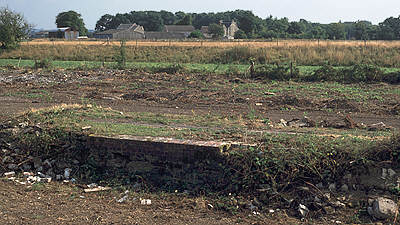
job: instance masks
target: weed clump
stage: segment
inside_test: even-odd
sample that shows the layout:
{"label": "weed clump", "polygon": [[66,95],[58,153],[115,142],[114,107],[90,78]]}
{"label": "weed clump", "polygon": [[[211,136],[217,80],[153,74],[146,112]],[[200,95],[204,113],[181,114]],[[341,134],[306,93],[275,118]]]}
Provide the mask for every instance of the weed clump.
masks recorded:
{"label": "weed clump", "polygon": [[328,64],[324,64],[324,65],[312,73],[311,76],[306,76],[303,80],[315,82],[318,81],[333,81],[337,80],[339,73],[332,65]]}
{"label": "weed clump", "polygon": [[253,74],[252,73],[252,78],[264,79],[275,80],[285,81],[299,78],[300,74],[299,70],[296,66],[291,63],[289,64],[279,64],[271,65],[267,64],[255,66]]}
{"label": "weed clump", "polygon": [[344,69],[340,72],[342,77],[337,77],[340,79],[344,82],[352,83],[359,82],[378,82],[382,81],[382,80],[384,73],[380,68],[372,65],[364,64],[355,64],[355,65],[349,68]]}
{"label": "weed clump", "polygon": [[155,72],[159,73],[163,73],[172,74],[182,73],[186,71],[186,67],[180,64],[173,64],[168,66],[160,67],[155,69]]}
{"label": "weed clump", "polygon": [[44,69],[48,69],[52,68],[53,64],[53,60],[49,58],[43,58],[45,59],[35,60],[34,67],[36,69],[40,69],[38,68]]}
{"label": "weed clump", "polygon": [[118,53],[114,57],[117,63],[117,67],[120,69],[122,69],[126,68],[127,57],[126,50],[126,41],[124,40],[123,39],[120,43],[120,45]]}

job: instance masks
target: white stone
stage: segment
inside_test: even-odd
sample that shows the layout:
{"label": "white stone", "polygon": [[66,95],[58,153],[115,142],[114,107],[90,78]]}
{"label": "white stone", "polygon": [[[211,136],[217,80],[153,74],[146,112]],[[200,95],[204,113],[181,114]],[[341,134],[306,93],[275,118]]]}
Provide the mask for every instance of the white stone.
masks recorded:
{"label": "white stone", "polygon": [[373,202],[371,207],[368,207],[368,213],[375,218],[380,219],[387,219],[395,216],[398,212],[398,206],[393,200],[381,197],[377,198]]}
{"label": "white stone", "polygon": [[73,170],[69,168],[66,168],[64,171],[64,177],[65,179],[69,179],[71,171]]}
{"label": "white stone", "polygon": [[16,175],[15,174],[15,172],[13,171],[9,172],[4,173],[4,176],[9,177]]}

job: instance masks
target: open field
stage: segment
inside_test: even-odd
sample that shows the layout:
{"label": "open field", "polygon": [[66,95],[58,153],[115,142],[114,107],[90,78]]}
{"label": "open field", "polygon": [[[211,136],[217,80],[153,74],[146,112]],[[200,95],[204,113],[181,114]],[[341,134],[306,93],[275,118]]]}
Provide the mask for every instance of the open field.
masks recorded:
{"label": "open field", "polygon": [[[340,40],[336,41],[328,40],[281,40],[278,39],[274,40],[259,40],[251,41],[245,40],[223,41],[198,40],[194,41],[189,40],[185,41],[178,40],[152,41],[145,40],[131,41],[127,41],[126,46],[165,46],[188,47],[230,47],[241,46],[253,48],[260,48],[281,46],[290,47],[323,47],[330,46],[341,47],[345,46],[360,47],[371,47],[394,48],[400,47],[400,41],[346,41]],[[103,45],[119,45],[119,41],[96,40],[92,40],[84,41],[86,40],[74,41],[65,41],[40,39],[26,42],[23,42],[23,45],[96,45],[94,46]]]}
{"label": "open field", "polygon": [[[0,174],[12,168],[20,172],[28,167],[36,171],[37,157],[43,162],[42,172],[53,176],[64,173],[66,167],[72,168],[78,183],[65,185],[57,183],[20,186],[5,179],[0,179],[0,189],[9,191],[0,196],[0,201],[8,203],[6,209],[1,211],[4,221],[23,224],[27,221],[57,223],[154,223],[217,224],[298,224],[303,222],[319,224],[356,223],[371,223],[377,221],[367,214],[368,199],[386,195],[397,202],[399,190],[396,186],[399,171],[400,88],[400,54],[396,42],[382,42],[376,45],[352,42],[330,42],[329,46],[318,45],[314,42],[294,41],[282,46],[273,46],[274,42],[243,42],[244,46],[227,46],[237,42],[224,42],[225,47],[215,48],[206,44],[222,44],[215,42],[203,42],[201,46],[189,46],[200,42],[183,42],[174,47],[174,42],[151,42],[149,47],[145,42],[129,42],[125,50],[127,63],[122,67],[116,62],[123,54],[119,45],[96,42],[42,42],[25,44],[19,49],[0,53],[0,156]],[[186,140],[237,143],[240,147],[223,150],[214,158],[187,164],[167,161],[149,168],[140,156],[140,160],[122,155],[106,155],[115,165],[118,157],[134,165],[134,171],[99,166],[94,158],[86,154],[86,139],[94,135],[112,137],[120,135]],[[85,185],[92,182],[113,186],[112,191],[90,195],[82,194]],[[396,175],[382,181],[380,172],[392,168]],[[249,59],[256,60],[255,75],[249,74]],[[299,216],[299,204],[305,205],[310,209],[307,215]],[[121,204],[117,202],[126,189],[130,190],[127,201]],[[140,198],[150,198],[155,202],[148,206],[139,204]],[[53,209],[60,204],[69,214],[58,213]],[[397,218],[390,218],[384,222],[396,224]],[[84,205],[85,211],[77,210],[76,204]],[[43,165],[46,160],[53,165],[50,169]],[[121,217],[111,213],[119,210]],[[167,44],[162,46],[150,45],[155,43]],[[327,65],[327,59],[333,66]]]}
{"label": "open field", "polygon": [[[175,42],[177,44],[169,46],[169,42],[151,42],[148,46],[141,42],[143,46],[132,42],[128,42],[125,48],[126,54],[126,61],[131,62],[152,62],[218,64],[248,64],[251,58],[258,64],[293,63],[300,66],[320,66],[328,63],[335,66],[351,66],[355,64],[369,64],[381,67],[395,67],[400,68],[400,48],[397,42],[384,42],[376,44],[362,45],[358,45],[357,42],[347,44],[340,42],[325,42],[330,44],[317,46],[315,42],[293,41],[293,43],[301,43],[290,45],[283,44],[277,46],[270,42],[251,42],[252,45],[263,44],[267,46],[251,47],[240,42],[204,42],[202,46],[185,46],[193,42]],[[1,52],[0,58],[5,59],[26,59],[37,60],[46,58],[54,60],[65,61],[89,61],[110,62],[114,61],[119,53],[120,44],[116,41],[109,44],[100,42],[71,42],[43,42],[28,42],[15,50]],[[215,44],[216,46],[206,46],[206,44]],[[192,43],[201,44],[201,42],[194,42]]]}
{"label": "open field", "polygon": [[[45,209],[41,199],[23,213],[12,207],[6,211],[7,221],[22,222],[26,220],[76,222],[100,220],[106,223],[110,221],[120,221],[120,217],[109,217],[105,210],[96,209],[96,205],[104,204],[107,209],[118,208],[122,215],[158,214],[158,217],[140,216],[128,217],[132,223],[169,221],[173,224],[178,220],[193,224],[206,222],[211,218],[221,220],[220,223],[272,223],[295,224],[300,222],[294,208],[278,203],[284,198],[292,197],[297,201],[303,201],[309,194],[297,191],[296,186],[302,185],[333,182],[354,169],[351,162],[368,166],[375,165],[376,161],[391,161],[393,167],[397,162],[391,154],[375,147],[380,146],[391,149],[388,143],[397,143],[393,136],[400,127],[400,95],[398,85],[382,84],[344,84],[333,82],[264,81],[219,74],[175,74],[138,72],[134,70],[95,69],[89,70],[35,70],[23,67],[23,69],[0,69],[0,120],[40,127],[42,134],[28,132],[16,137],[20,146],[28,146],[30,154],[41,154],[58,148],[54,146],[64,146],[63,140],[73,138],[63,134],[80,133],[83,127],[91,127],[82,134],[112,136],[121,134],[137,136],[172,137],[179,139],[229,141],[258,145],[256,149],[248,151],[234,150],[225,155],[226,164],[219,171],[230,174],[227,180],[222,174],[217,189],[205,189],[202,195],[190,190],[201,187],[188,183],[189,195],[183,198],[179,193],[160,194],[149,190],[173,192],[169,187],[181,187],[177,177],[167,185],[151,186],[151,180],[161,180],[156,176],[143,174],[139,180],[135,177],[120,177],[122,181],[139,182],[146,181],[147,189],[131,192],[128,203],[118,204],[114,198],[122,195],[122,191],[117,188],[112,192],[81,196],[82,184],[65,186],[61,184],[35,185],[30,188],[16,187],[27,191],[24,195],[13,191],[1,196],[10,205],[20,201],[22,197],[29,199],[38,198],[48,199],[50,207]],[[373,221],[361,206],[367,203],[367,195],[357,188],[347,200],[360,202],[360,208],[346,207],[333,213],[317,213],[310,215],[310,221],[326,224],[333,220],[345,223],[367,223]],[[51,208],[61,203],[74,217],[64,214],[57,214],[57,218],[46,216],[54,213]],[[279,194],[256,194],[258,189],[272,182]],[[155,204],[144,209],[136,200],[141,197],[151,198]],[[247,205],[256,204],[254,198],[262,202],[257,208],[260,214],[254,214]],[[72,167],[84,175],[86,162]],[[1,181],[0,188],[14,190],[13,184]],[[83,213],[76,210],[75,204],[85,204],[88,210]],[[165,209],[173,210],[177,214],[159,214]],[[129,188],[118,180],[106,181]],[[280,212],[270,213],[271,208],[281,208]],[[306,118],[308,122],[304,126],[297,123]],[[195,171],[197,177],[209,176]],[[343,196],[339,193],[332,192],[336,197]],[[3,172],[6,165],[1,164],[0,168]],[[23,209],[30,204],[21,203]],[[96,182],[98,176],[89,178]],[[233,197],[226,193],[234,193]]]}

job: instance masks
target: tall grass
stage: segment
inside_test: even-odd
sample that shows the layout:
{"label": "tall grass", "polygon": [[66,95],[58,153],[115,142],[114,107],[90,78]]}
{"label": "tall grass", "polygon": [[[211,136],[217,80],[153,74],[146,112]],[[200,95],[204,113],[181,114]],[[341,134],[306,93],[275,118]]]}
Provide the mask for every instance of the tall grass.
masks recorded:
{"label": "tall grass", "polygon": [[[249,63],[249,59],[253,58],[259,63],[265,63],[272,64],[292,61],[298,65],[325,65],[328,61],[331,65],[338,66],[350,66],[356,64],[369,64],[384,67],[400,67],[400,44],[371,44],[367,45],[347,44],[329,44],[325,45],[305,44],[276,45],[257,47],[259,42],[254,42],[254,45],[242,45],[226,47],[222,41],[221,47],[201,46],[183,46],[187,42],[182,42],[182,46],[149,46],[133,45],[127,42],[126,47],[126,61],[145,62],[195,63],[205,63],[230,64],[234,63],[243,64]],[[119,50],[118,45],[101,45],[79,44],[81,42],[65,42],[71,44],[51,44],[51,42],[43,42],[42,44],[32,43],[23,45],[18,49],[0,53],[0,58],[7,59],[39,59],[45,56],[54,60],[73,61],[115,61],[114,56]]]}

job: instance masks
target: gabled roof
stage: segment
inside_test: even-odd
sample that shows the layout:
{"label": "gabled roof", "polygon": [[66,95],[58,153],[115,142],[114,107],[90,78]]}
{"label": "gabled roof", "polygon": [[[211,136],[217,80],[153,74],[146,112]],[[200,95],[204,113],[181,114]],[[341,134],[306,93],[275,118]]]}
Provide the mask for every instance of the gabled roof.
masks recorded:
{"label": "gabled roof", "polygon": [[230,21],[222,21],[221,19],[220,24],[223,25],[224,25],[228,28],[229,27],[234,23],[236,22],[234,20]]}
{"label": "gabled roof", "polygon": [[48,30],[48,32],[60,32],[58,31],[64,32],[71,29],[70,27],[60,27],[62,28],[51,29],[53,30]]}
{"label": "gabled roof", "polygon": [[164,27],[164,31],[166,32],[179,33],[192,32],[196,29],[191,25],[165,25]]}
{"label": "gabled roof", "polygon": [[133,24],[121,24],[116,28],[118,29],[114,29],[106,30],[101,32],[95,33],[98,34],[104,35],[108,34],[112,34],[120,32],[127,30],[137,31],[135,30],[139,27],[141,27],[135,23]]}
{"label": "gabled roof", "polygon": [[139,27],[138,26],[135,22],[134,24],[120,24],[117,28],[117,30],[124,30],[133,29],[133,30],[137,28],[135,27]]}

